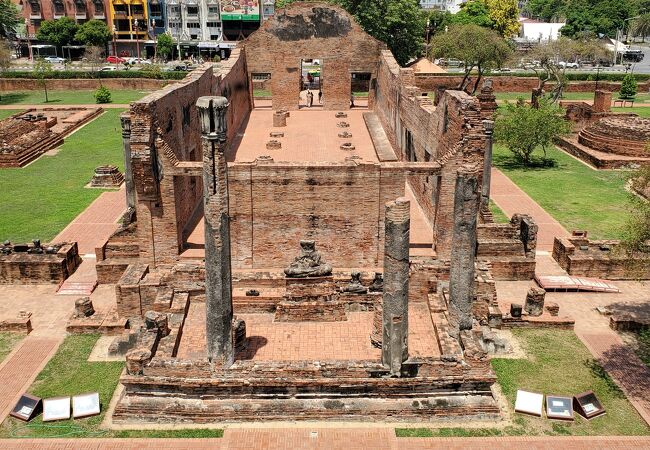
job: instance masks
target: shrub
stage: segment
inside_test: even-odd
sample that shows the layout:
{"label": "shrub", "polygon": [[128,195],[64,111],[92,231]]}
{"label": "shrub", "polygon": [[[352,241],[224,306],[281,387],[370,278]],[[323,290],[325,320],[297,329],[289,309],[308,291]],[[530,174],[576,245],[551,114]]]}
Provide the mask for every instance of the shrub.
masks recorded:
{"label": "shrub", "polygon": [[637,93],[637,82],[635,78],[630,74],[626,74],[622,81],[622,82],[619,94],[619,98],[624,99],[634,99]]}
{"label": "shrub", "polygon": [[217,63],[221,61],[221,57],[219,55],[215,55],[212,59],[214,63]]}
{"label": "shrub", "polygon": [[96,100],[96,103],[100,104],[111,103],[111,94],[109,90],[104,86],[101,86],[95,91],[94,96]]}

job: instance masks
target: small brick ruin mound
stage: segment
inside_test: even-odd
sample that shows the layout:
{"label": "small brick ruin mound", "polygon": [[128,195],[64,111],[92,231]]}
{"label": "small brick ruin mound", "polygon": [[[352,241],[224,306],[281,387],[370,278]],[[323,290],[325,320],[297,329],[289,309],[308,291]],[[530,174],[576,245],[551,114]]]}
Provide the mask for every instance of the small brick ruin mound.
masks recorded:
{"label": "small brick ruin mound", "polygon": [[342,150],[350,151],[355,149],[356,147],[351,143],[348,142],[341,144],[340,147]]}
{"label": "small brick ruin mound", "polygon": [[274,131],[273,131],[269,133],[269,136],[272,138],[279,138],[284,137],[284,132]]}
{"label": "small brick ruin mound", "polygon": [[339,139],[340,138],[350,138],[352,137],[352,133],[348,132],[349,131],[345,131],[338,134]]}
{"label": "small brick ruin mound", "polygon": [[335,115],[335,117],[340,119],[341,118],[346,118],[348,117],[347,113],[343,112],[337,112]]}
{"label": "small brick ruin mound", "polygon": [[90,187],[109,188],[118,188],[124,181],[124,175],[118,170],[117,166],[111,165],[102,165],[104,166],[99,166],[95,169],[93,177],[90,183]]}
{"label": "small brick ruin mound", "polygon": [[350,124],[348,122],[342,121],[338,123],[337,122],[337,127],[342,128],[346,128],[350,127]]}
{"label": "small brick ruin mound", "polygon": [[606,117],[586,127],[580,131],[578,138],[578,143],[599,151],[634,157],[648,157],[648,153],[645,149],[646,144],[650,139],[650,119],[638,117]]}
{"label": "small brick ruin mound", "polygon": [[282,146],[280,141],[274,139],[269,141],[266,144],[266,149],[273,150],[281,149]]}
{"label": "small brick ruin mound", "polygon": [[46,151],[62,142],[62,135],[52,132],[50,128],[56,123],[56,118],[49,120],[41,114],[26,114],[22,116],[10,118],[0,121],[0,167],[23,167]]}

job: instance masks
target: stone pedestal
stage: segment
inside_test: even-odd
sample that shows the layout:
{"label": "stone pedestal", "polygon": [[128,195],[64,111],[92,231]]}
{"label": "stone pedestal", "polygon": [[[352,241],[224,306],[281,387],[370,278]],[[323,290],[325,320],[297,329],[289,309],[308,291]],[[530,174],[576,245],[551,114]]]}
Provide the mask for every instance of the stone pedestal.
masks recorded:
{"label": "stone pedestal", "polygon": [[240,319],[234,319],[233,328],[233,343],[235,352],[240,352],[246,350],[246,324],[244,320]]}
{"label": "stone pedestal", "polygon": [[80,318],[83,317],[88,317],[92,316],[95,312],[92,301],[91,301],[90,297],[83,297],[75,300],[75,313],[74,317]]}
{"label": "stone pedestal", "polygon": [[118,170],[117,166],[111,165],[105,165],[103,166],[99,166],[94,170],[94,174],[90,184],[92,187],[109,188],[119,188],[124,180],[124,176]]}
{"label": "stone pedestal", "polygon": [[147,311],[144,318],[145,324],[147,331],[154,331],[159,333],[160,337],[163,337],[168,335],[170,331],[168,320],[168,316],[164,313],[153,311]]}
{"label": "stone pedestal", "polygon": [[287,113],[282,111],[278,111],[273,114],[273,127],[286,127],[286,125]]}
{"label": "stone pedestal", "polygon": [[610,112],[611,110],[612,96],[612,92],[605,91],[601,90],[597,90],[594,94],[593,111],[597,113]]}
{"label": "stone pedestal", "polygon": [[284,298],[277,306],[274,320],[282,322],[319,321],[326,322],[347,320],[345,303],[340,301],[336,297],[336,287],[332,275],[322,277],[298,278],[286,278],[286,292]]}
{"label": "stone pedestal", "polygon": [[152,352],[146,349],[139,348],[129,351],[126,355],[126,370],[129,375],[142,375],[143,373],[144,367],[148,364],[152,357]]}
{"label": "stone pedestal", "polygon": [[559,316],[559,306],[557,303],[551,302],[546,302],[545,304],[545,308],[549,313],[551,316],[555,316],[555,317]]}
{"label": "stone pedestal", "polygon": [[542,315],[544,307],[544,300],[546,292],[543,288],[533,287],[528,291],[526,298],[524,309],[528,315],[533,316],[538,316]]}
{"label": "stone pedestal", "polygon": [[382,347],[382,364],[388,368],[392,376],[400,376],[403,362],[408,359],[408,298],[409,276],[409,247],[410,225],[410,201],[404,197],[386,204],[385,215],[385,248],[384,263]]}

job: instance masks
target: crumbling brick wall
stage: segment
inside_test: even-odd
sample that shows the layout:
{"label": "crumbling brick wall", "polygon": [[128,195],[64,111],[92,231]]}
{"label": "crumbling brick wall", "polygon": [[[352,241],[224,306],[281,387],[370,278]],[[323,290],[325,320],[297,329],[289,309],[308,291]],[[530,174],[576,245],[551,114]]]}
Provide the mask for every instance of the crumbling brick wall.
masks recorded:
{"label": "crumbling brick wall", "polygon": [[264,23],[262,27],[246,39],[242,44],[245,50],[248,63],[249,78],[254,73],[271,73],[271,89],[273,96],[273,109],[298,110],[301,81],[301,59],[320,59],[324,108],[328,110],[349,110],[352,80],[351,73],[371,73],[371,85],[376,75],[378,54],[385,45],[364,32],[348,12],[338,6],[322,3],[296,2],[286,9],[276,11],[275,16]]}

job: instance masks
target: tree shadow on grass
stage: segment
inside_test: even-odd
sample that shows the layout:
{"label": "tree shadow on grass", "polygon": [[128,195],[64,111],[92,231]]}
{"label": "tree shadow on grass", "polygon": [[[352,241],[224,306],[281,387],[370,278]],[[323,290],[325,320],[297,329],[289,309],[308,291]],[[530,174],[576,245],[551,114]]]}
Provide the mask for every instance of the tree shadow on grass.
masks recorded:
{"label": "tree shadow on grass", "polygon": [[559,166],[558,161],[554,159],[540,156],[532,156],[528,165],[525,165],[523,161],[510,154],[505,155],[499,154],[495,154],[493,157],[493,165],[499,168],[509,170],[523,170],[538,171],[556,168]]}
{"label": "tree shadow on grass", "polygon": [[28,94],[23,92],[13,92],[9,93],[0,93],[0,105],[11,105],[16,104],[28,97]]}

